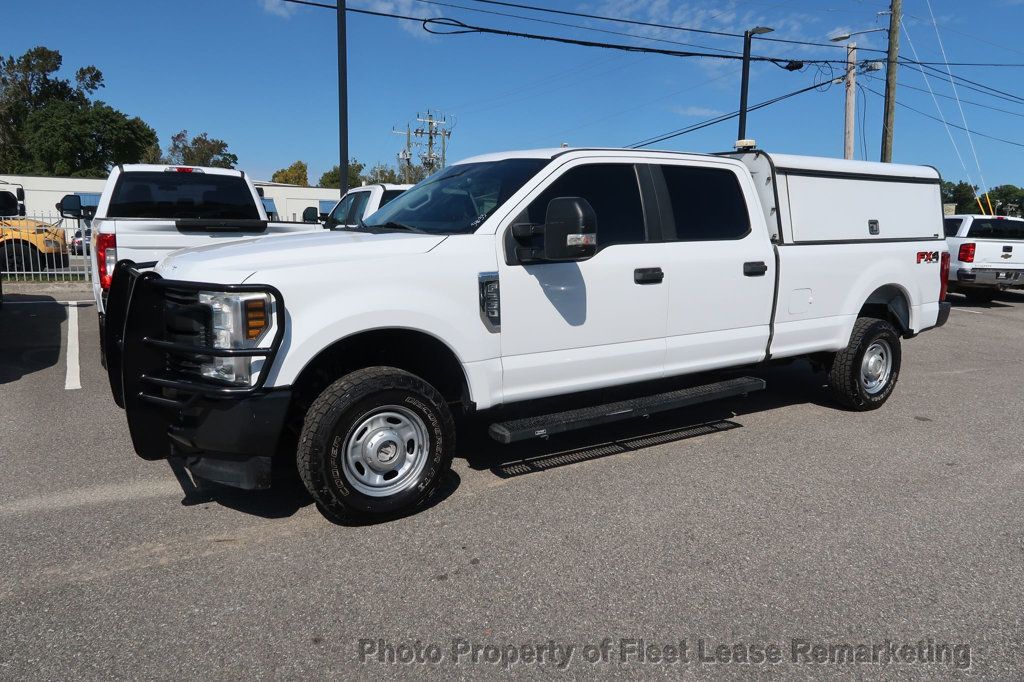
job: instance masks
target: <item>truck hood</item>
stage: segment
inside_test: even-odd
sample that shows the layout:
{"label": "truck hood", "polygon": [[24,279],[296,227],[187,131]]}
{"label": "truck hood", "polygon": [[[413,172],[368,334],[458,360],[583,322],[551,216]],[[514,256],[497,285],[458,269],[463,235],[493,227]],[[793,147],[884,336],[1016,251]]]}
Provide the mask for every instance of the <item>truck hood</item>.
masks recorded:
{"label": "truck hood", "polygon": [[162,259],[155,270],[164,278],[223,283],[241,282],[255,272],[344,262],[356,260],[361,261],[428,252],[442,242],[447,235],[429,235],[410,233],[385,233],[379,234],[349,231],[326,231],[322,232],[268,236],[234,241],[226,243],[179,250]]}

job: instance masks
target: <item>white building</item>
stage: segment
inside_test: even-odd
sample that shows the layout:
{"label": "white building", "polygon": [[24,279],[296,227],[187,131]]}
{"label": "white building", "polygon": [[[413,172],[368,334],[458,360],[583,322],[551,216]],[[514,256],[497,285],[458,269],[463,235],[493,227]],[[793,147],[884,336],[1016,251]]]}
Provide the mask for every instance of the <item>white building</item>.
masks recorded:
{"label": "white building", "polygon": [[[25,193],[26,214],[30,216],[55,220],[57,216],[56,206],[64,195],[71,194],[80,194],[85,205],[96,205],[107,179],[5,175],[0,175],[0,189],[13,189],[3,183],[23,186]],[[263,190],[265,205],[269,212],[276,211],[278,220],[299,221],[305,208],[315,205],[320,212],[328,212],[340,198],[339,190],[290,185],[263,181],[254,181],[255,185]]]}

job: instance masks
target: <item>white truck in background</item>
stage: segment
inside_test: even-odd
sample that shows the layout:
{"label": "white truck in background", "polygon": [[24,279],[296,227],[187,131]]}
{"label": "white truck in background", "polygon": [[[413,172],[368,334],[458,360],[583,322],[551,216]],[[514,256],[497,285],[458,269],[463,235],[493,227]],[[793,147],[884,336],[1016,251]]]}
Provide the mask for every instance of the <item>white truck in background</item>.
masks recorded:
{"label": "white truck in background", "polygon": [[363,219],[367,218],[383,206],[402,194],[413,186],[408,184],[371,184],[350,189],[346,194],[334,207],[325,218],[324,227],[328,229],[336,229],[357,227]]}
{"label": "white truck in background", "polygon": [[[453,410],[488,414],[492,438],[505,444],[758,391],[765,382],[734,370],[772,360],[805,357],[825,372],[836,400],[851,410],[873,410],[887,402],[901,371],[901,341],[946,323],[950,305],[944,302],[949,256],[942,234],[939,175],[933,168],[778,155],[756,151],[711,155],[619,149],[547,149],[483,155],[450,166],[393,200],[357,228],[282,238],[270,237],[177,252],[146,272],[125,260],[118,263],[109,300],[106,357],[114,399],[126,412],[135,450],[144,459],[173,459],[198,477],[244,488],[268,488],[275,467],[295,468],[323,512],[336,519],[384,518],[418,508],[435,492],[455,453]],[[708,372],[728,369],[732,374],[711,378]]]}
{"label": "white truck in background", "polygon": [[951,215],[944,218],[945,234],[949,249],[951,261],[949,276],[949,289],[977,302],[990,302],[1001,289],[1024,288],[1024,219],[986,215]]}

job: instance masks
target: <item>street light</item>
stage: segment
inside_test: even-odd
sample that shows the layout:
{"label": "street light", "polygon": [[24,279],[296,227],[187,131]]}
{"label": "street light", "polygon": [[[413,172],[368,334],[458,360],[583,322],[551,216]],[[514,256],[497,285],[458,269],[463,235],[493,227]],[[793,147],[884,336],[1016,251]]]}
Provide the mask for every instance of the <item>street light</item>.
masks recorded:
{"label": "street light", "polygon": [[841,42],[849,39],[854,36],[877,32],[887,32],[888,28],[876,28],[872,29],[841,34],[840,34],[831,38],[831,42]]}
{"label": "street light", "polygon": [[771,33],[774,29],[769,27],[758,26],[744,32],[744,44],[741,85],[739,119],[738,140],[746,140],[746,134],[747,99],[749,80],[749,73],[751,54],[752,36]]}

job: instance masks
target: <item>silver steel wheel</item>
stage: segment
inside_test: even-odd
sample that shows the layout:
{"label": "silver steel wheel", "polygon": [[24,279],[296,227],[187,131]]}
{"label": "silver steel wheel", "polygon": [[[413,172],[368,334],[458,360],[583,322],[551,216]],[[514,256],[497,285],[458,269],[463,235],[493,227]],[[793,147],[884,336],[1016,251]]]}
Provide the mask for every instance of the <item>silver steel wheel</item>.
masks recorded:
{"label": "silver steel wheel", "polygon": [[359,418],[351,431],[341,453],[344,474],[349,483],[359,492],[369,496],[382,497],[393,495],[415,484],[426,463],[429,453],[428,431],[422,419],[408,408],[393,405],[376,408]]}
{"label": "silver steel wheel", "polygon": [[861,364],[861,384],[867,394],[872,395],[877,394],[884,390],[891,378],[893,365],[893,355],[891,346],[887,341],[880,339],[873,342],[864,353]]}

